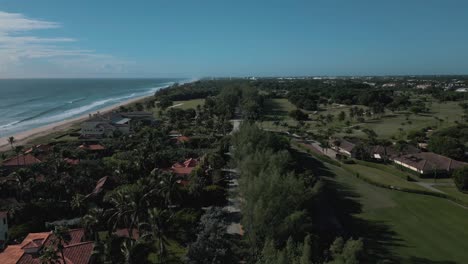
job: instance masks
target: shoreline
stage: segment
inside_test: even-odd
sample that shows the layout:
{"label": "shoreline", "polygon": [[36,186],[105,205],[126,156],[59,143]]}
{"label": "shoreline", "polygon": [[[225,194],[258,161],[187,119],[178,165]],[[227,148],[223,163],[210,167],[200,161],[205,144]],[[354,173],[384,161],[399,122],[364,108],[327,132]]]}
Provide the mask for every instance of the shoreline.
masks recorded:
{"label": "shoreline", "polygon": [[119,107],[128,105],[154,96],[154,94],[147,95],[134,98],[112,105],[84,114],[80,116],[68,119],[53,123],[43,126],[35,128],[12,135],[3,137],[0,138],[0,152],[2,152],[10,150],[10,146],[8,142],[9,137],[15,137],[15,145],[24,145],[35,139],[45,136],[54,132],[64,131],[70,128],[74,125],[81,122],[85,121],[89,118],[89,114],[93,114],[98,112],[103,113],[108,113],[113,111],[119,108]]}

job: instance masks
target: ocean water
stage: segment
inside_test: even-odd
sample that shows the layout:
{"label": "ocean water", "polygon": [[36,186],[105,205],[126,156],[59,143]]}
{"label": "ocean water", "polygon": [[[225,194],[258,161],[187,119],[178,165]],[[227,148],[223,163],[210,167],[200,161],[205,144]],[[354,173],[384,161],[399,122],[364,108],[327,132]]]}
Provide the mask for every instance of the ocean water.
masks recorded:
{"label": "ocean water", "polygon": [[161,79],[0,79],[0,137],[10,136],[23,131],[80,116],[134,98],[152,94],[159,89],[166,87],[176,82],[182,83],[189,80],[179,79],[159,78]]}

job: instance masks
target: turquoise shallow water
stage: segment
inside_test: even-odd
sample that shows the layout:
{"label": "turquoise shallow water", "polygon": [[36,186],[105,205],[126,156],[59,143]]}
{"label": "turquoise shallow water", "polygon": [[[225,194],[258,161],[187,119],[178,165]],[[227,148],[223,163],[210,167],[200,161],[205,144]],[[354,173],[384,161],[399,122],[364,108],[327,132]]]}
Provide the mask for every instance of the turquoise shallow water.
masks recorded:
{"label": "turquoise shallow water", "polygon": [[79,116],[134,98],[152,94],[157,90],[177,82],[185,82],[185,79],[178,79],[161,78],[157,79],[6,79],[0,80],[0,137],[9,136],[20,132]]}

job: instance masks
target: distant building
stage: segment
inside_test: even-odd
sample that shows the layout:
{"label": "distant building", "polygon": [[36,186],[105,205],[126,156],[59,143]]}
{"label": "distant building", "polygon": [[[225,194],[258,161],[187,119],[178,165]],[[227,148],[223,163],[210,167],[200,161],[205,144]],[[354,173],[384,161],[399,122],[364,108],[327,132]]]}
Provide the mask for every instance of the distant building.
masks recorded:
{"label": "distant building", "polygon": [[468,88],[466,87],[462,87],[464,88],[458,88],[454,91],[457,92],[468,92]]}
{"label": "distant building", "polygon": [[123,134],[127,134],[130,133],[130,123],[131,119],[123,116],[117,113],[113,113],[104,115],[98,113],[94,115],[90,115],[89,119],[81,123],[81,129],[80,133],[82,138],[101,138],[108,137],[113,135],[116,130]]}
{"label": "distant building", "polygon": [[396,83],[386,83],[381,86],[384,88],[391,88],[396,87]]}
{"label": "distant building", "polygon": [[394,162],[399,165],[417,173],[422,175],[426,175],[434,173],[441,173],[446,174],[450,173],[455,169],[466,166],[468,166],[468,163],[461,162],[435,153],[429,152],[420,152],[422,153],[404,155],[404,156],[394,158]]}
{"label": "distant building", "polygon": [[430,84],[419,84],[414,88],[424,90],[432,87],[432,85]]}

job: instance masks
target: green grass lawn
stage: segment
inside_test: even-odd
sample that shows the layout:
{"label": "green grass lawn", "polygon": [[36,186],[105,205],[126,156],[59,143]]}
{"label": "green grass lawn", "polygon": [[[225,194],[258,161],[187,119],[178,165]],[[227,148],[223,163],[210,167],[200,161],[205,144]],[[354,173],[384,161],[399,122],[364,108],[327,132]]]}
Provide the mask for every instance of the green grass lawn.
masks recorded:
{"label": "green grass lawn", "polygon": [[174,101],[173,106],[173,107],[182,109],[186,110],[191,108],[196,109],[197,105],[203,106],[205,101],[205,99],[192,99],[194,100],[180,101]]}
{"label": "green grass lawn", "polygon": [[468,204],[468,194],[460,192],[457,188],[456,186],[433,186],[437,189],[440,190],[445,193],[457,199],[458,199],[466,204]]}
{"label": "green grass lawn", "polygon": [[[367,137],[362,131],[362,128],[369,128],[374,130],[380,138],[405,138],[408,132],[414,130],[419,130],[426,127],[442,128],[454,125],[455,120],[460,122],[462,111],[457,102],[448,102],[444,103],[432,102],[429,107],[431,112],[422,114],[408,114],[408,112],[399,112],[393,113],[387,110],[385,115],[380,118],[374,117],[365,117],[366,121],[364,123],[360,123],[355,120],[348,117],[350,106],[333,104],[334,105],[320,105],[321,110],[314,114],[312,111],[304,111],[310,114],[313,120],[315,116],[331,114],[335,116],[334,120],[324,126],[319,126],[318,122],[314,121],[308,121],[304,122],[310,126],[309,131],[315,132],[332,128],[337,131],[336,136],[344,136]],[[265,101],[266,117],[267,121],[262,122],[262,127],[268,129],[282,131],[286,131],[287,127],[273,125],[273,120],[278,120],[282,123],[286,123],[291,126],[296,126],[297,122],[289,117],[287,113],[297,108],[286,99],[282,98],[280,99],[269,99]],[[351,134],[344,133],[346,126],[345,121],[338,121],[337,116],[342,111],[346,112],[347,120],[351,121],[351,126],[360,125],[361,129],[353,129]],[[356,105],[361,108],[367,108],[364,106]],[[436,117],[443,120],[439,122]]]}
{"label": "green grass lawn", "polygon": [[362,206],[362,212],[355,216],[371,223],[377,223],[388,226],[391,235],[383,235],[378,242],[387,248],[399,259],[397,263],[465,263],[468,258],[468,252],[466,248],[466,242],[468,238],[468,210],[461,207],[445,199],[430,196],[394,191],[374,186],[360,180],[341,168],[331,165],[327,165],[335,175],[334,181],[351,188],[357,195],[356,199]]}
{"label": "green grass lawn", "polygon": [[[178,101],[174,101],[172,107],[181,109],[186,110],[191,108],[196,109],[197,105],[203,106],[205,101],[205,99],[192,99],[194,100]],[[160,110],[156,105],[155,107],[147,111],[152,111],[155,117],[159,117],[159,110]]]}
{"label": "green grass lawn", "polygon": [[398,188],[402,188],[421,191],[427,191],[427,189],[412,182],[408,181],[404,178],[396,174],[385,171],[375,168],[366,166],[359,164],[352,164],[350,165],[341,165],[345,168],[354,172],[355,173],[359,173],[360,176],[367,179],[372,182],[393,186]]}

